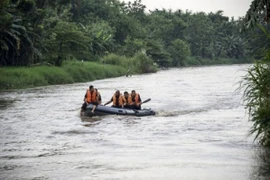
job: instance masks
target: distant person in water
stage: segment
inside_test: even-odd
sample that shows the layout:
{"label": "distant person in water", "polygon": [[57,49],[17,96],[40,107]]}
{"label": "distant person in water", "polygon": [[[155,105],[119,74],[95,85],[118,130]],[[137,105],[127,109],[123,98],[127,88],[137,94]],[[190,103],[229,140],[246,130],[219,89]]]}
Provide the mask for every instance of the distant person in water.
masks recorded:
{"label": "distant person in water", "polygon": [[113,102],[113,103],[112,107],[121,108],[123,108],[125,101],[122,94],[121,94],[119,90],[117,90],[114,94],[110,101],[107,102],[103,105],[105,106],[110,103]]}
{"label": "distant person in water", "polygon": [[135,92],[137,91],[133,90],[131,92],[131,101],[130,106],[131,104],[132,108],[140,110],[141,108],[141,106],[142,102],[139,94]]}
{"label": "distant person in water", "polygon": [[81,115],[83,111],[85,111],[88,104],[92,104],[94,105],[92,109],[92,113],[94,113],[95,109],[98,104],[97,96],[97,92],[95,88],[93,88],[95,87],[91,85],[90,84],[89,89],[86,90],[86,93],[84,97],[84,102],[81,108]]}

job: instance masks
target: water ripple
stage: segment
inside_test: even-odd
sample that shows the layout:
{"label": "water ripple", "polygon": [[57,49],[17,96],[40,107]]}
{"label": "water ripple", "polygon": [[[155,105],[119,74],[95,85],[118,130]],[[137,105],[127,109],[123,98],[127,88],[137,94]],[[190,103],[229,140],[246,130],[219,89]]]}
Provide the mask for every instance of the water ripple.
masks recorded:
{"label": "water ripple", "polygon": [[[255,146],[252,137],[247,136],[250,125],[241,102],[242,94],[235,91],[235,85],[243,74],[239,69],[247,68],[248,64],[247,65],[221,66],[171,69],[153,74],[137,75],[128,78],[122,77],[68,85],[51,86],[5,92],[1,92],[0,103],[0,154],[0,179],[70,179],[74,180],[89,179],[195,179],[219,180],[236,179],[240,180],[253,179],[267,179],[269,172],[265,168],[268,164],[265,159],[269,159],[266,152],[259,153],[255,150],[263,148]],[[133,89],[140,93],[142,99],[152,98],[149,102],[142,104],[143,108],[150,108],[157,112],[156,116],[141,117],[125,116],[81,117],[79,113],[85,91],[91,83],[98,88],[103,98],[103,103],[109,101],[116,89],[129,92]]]}

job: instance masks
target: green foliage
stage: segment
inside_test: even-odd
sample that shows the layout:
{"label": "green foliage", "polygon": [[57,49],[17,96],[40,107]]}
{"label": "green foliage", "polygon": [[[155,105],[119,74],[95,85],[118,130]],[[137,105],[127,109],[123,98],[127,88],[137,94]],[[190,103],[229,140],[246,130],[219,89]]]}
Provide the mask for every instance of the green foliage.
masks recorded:
{"label": "green foliage", "polygon": [[156,63],[161,67],[169,67],[171,62],[170,55],[164,48],[164,46],[162,42],[157,40],[149,39],[146,43],[146,54],[153,59],[155,63]]}
{"label": "green foliage", "polygon": [[223,58],[216,58],[212,59],[206,58],[202,58],[199,56],[188,56],[184,62],[184,66],[205,66],[210,65],[227,64],[237,64],[252,63],[251,59],[241,59]]}
{"label": "green foliage", "polygon": [[242,30],[246,30],[252,28],[256,26],[256,24],[264,22],[269,22],[270,20],[270,10],[269,1],[267,0],[253,0],[242,22],[241,21],[242,26]]}
{"label": "green foliage", "polygon": [[3,10],[8,4],[10,0],[4,0],[0,1],[0,9]]}
{"label": "green foliage", "polygon": [[90,38],[89,45],[89,49],[92,55],[93,54],[95,56],[102,56],[114,50],[115,48],[114,40],[113,37],[114,31],[110,25],[106,22],[103,21],[88,25],[84,27],[82,24],[83,29],[88,37]]}
{"label": "green foliage", "polygon": [[142,51],[146,49],[146,42],[144,40],[136,38],[135,39],[131,39],[129,36],[125,41],[125,45],[120,49],[118,53],[122,55],[127,55],[125,56],[131,57],[138,52]]}
{"label": "green foliage", "polygon": [[49,29],[51,30],[46,33],[48,38],[44,39],[43,45],[45,48],[47,53],[47,57],[51,59],[57,59],[58,61],[55,60],[55,65],[60,66],[61,66],[62,62],[62,59],[66,59],[70,56],[73,56],[79,59],[84,59],[88,57],[89,56],[88,49],[89,49],[87,45],[90,41],[90,38],[83,33],[80,29],[75,23],[63,22],[59,22],[54,26],[56,27]]}
{"label": "green foliage", "polygon": [[191,55],[190,48],[189,44],[188,44],[184,41],[180,39],[175,39],[175,40],[170,43],[172,44],[168,47],[168,51],[171,55],[172,59],[172,66],[184,66],[184,61],[187,57]]}
{"label": "green foliage", "polygon": [[48,82],[45,80],[46,79],[39,74],[34,73],[36,72],[30,71],[29,72],[29,68],[26,68],[22,67],[20,68],[4,68],[6,69],[1,68],[0,73],[0,89],[18,89],[26,87],[33,87],[45,85],[48,85]]}
{"label": "green foliage", "polygon": [[212,52],[207,49],[211,44],[214,38],[213,39],[214,33],[214,28],[213,23],[210,18],[205,15],[207,14],[200,12],[202,13],[197,13],[190,17],[189,22],[189,24],[186,30],[188,33],[188,44],[189,42],[191,48],[191,52],[193,56],[200,56],[204,58],[208,58],[211,57]]}
{"label": "green foliage", "polygon": [[154,61],[144,53],[140,52],[138,52],[138,54],[137,52],[133,58],[133,62],[135,69],[137,73],[152,73],[157,71],[157,67],[154,65]]}
{"label": "green foliage", "polygon": [[[255,140],[258,139],[259,143],[267,147],[270,147],[270,84],[270,50],[269,45],[270,35],[266,28],[259,24],[257,24],[260,31],[264,34],[264,38],[267,46],[259,47],[262,54],[262,57],[260,61],[255,62],[252,67],[248,69],[247,73],[242,81],[242,89],[244,86],[244,99],[245,105],[249,112],[249,118],[252,123],[252,126],[250,130],[250,134],[255,134]],[[268,22],[270,17],[269,12],[269,6],[267,1],[258,0],[254,0],[251,5],[250,9],[249,9],[243,22],[244,24],[242,28],[244,29],[248,29],[254,26],[258,21],[261,22],[263,18],[265,22]]]}
{"label": "green foliage", "polygon": [[[87,61],[96,61],[106,55],[112,53],[122,56],[133,57],[138,52],[146,52],[147,56],[151,57],[160,67],[179,66],[184,65],[184,57],[190,54],[185,54],[188,50],[183,50],[183,54],[177,51],[176,45],[170,44],[177,40],[185,42],[190,46],[191,56],[197,56],[210,59],[223,58],[244,59],[247,55],[247,36],[242,35],[238,32],[237,25],[241,23],[222,15],[222,11],[207,14],[202,12],[192,13],[188,11],[184,12],[180,10],[175,11],[163,9],[145,12],[146,7],[141,0],[125,3],[118,0],[82,0],[78,1],[62,0],[51,1],[37,0],[20,0],[14,1],[2,0],[0,3],[0,65],[11,66],[31,65],[46,61],[57,66],[61,66],[64,61],[76,59]],[[255,41],[249,41],[249,45],[253,43]]]}
{"label": "green foliage", "polygon": [[67,62],[63,65],[63,69],[67,72],[68,72],[75,82],[80,82],[89,81],[111,77],[115,77],[121,75],[123,75],[125,71],[125,69],[121,67],[112,65],[105,65],[89,62],[78,62],[75,61],[71,62]]}
{"label": "green foliage", "polygon": [[39,50],[35,47],[33,41],[31,37],[35,34],[29,26],[30,23],[24,22],[23,17],[28,15],[28,11],[32,9],[34,5],[34,1],[29,1],[23,0],[25,1],[20,1],[15,4],[9,1],[4,1],[1,3],[0,16],[0,65],[10,66],[19,65],[28,65],[29,61],[33,61],[33,58],[41,55]]}
{"label": "green foliage", "polygon": [[35,4],[35,1],[33,0],[24,0],[20,1],[18,5],[18,9],[22,10],[21,11],[26,13],[30,11],[34,8]]}
{"label": "green foliage", "polygon": [[233,34],[232,36],[228,36],[223,38],[222,41],[222,45],[217,44],[218,47],[219,45],[219,55],[223,55],[225,57],[231,57],[235,58],[244,57],[245,53],[245,42],[241,42],[244,40],[243,39],[237,36],[236,38]]}
{"label": "green foliage", "polygon": [[200,66],[204,63],[201,62],[201,58],[193,56],[188,56],[186,59],[186,61],[184,61],[184,66]]}
{"label": "green foliage", "polygon": [[102,63],[104,64],[108,64],[120,66],[124,68],[128,71],[129,74],[140,73],[146,73],[155,72],[157,71],[157,67],[154,65],[154,61],[144,53],[140,52],[138,52],[132,57],[121,56],[114,54],[110,54],[104,57],[103,56]]}
{"label": "green foliage", "polygon": [[114,65],[121,66],[127,68],[129,68],[130,67],[132,63],[132,59],[125,56],[121,56],[114,54],[108,54],[108,55],[103,57],[101,61],[103,62],[101,63]]}
{"label": "green foliage", "polygon": [[244,94],[245,96],[245,105],[249,111],[250,116],[250,120],[253,124],[250,132],[251,134],[256,133],[255,139],[259,139],[259,142],[264,145],[270,147],[270,110],[269,112],[270,106],[270,62],[269,64],[270,59],[268,59],[268,62],[259,61],[254,64],[248,71],[247,75],[243,79],[243,85],[245,88]]}
{"label": "green foliage", "polygon": [[59,84],[69,83],[73,83],[74,82],[67,72],[63,71],[63,70],[56,67],[22,67],[20,68],[10,68],[1,70],[1,77],[0,79],[1,85],[0,89],[15,89],[27,87],[32,87],[44,85]]}
{"label": "green foliage", "polygon": [[69,73],[65,71],[61,68],[57,67],[46,67],[48,68],[40,67],[33,67],[35,68],[31,71],[35,73],[35,72],[41,76],[46,80],[48,84],[52,85],[53,84],[65,84],[74,83],[74,82],[73,78],[69,75]]}
{"label": "green foliage", "polygon": [[251,34],[250,41],[251,41],[253,45],[253,49],[251,49],[251,53],[252,51],[253,53],[254,58],[259,59],[263,58],[267,53],[269,46],[269,41],[270,37],[269,36],[268,31],[270,31],[270,25],[263,25],[257,24],[257,26],[253,28],[257,28],[253,31],[248,32]]}
{"label": "green foliage", "polygon": [[172,40],[176,39],[182,39],[186,38],[184,33],[188,25],[181,17],[181,13],[177,12],[179,11],[173,12],[170,10],[168,11],[164,9],[160,10],[156,9],[156,10],[152,12],[149,16],[149,22],[147,25],[149,33],[149,37],[158,39],[162,40],[165,46],[168,46]]}
{"label": "green foliage", "polygon": [[18,67],[0,68],[0,90],[7,89],[17,89],[41,86],[51,85],[72,83],[77,82],[85,82],[103,78],[107,78],[116,77],[121,75],[125,75],[127,69],[119,66],[109,65],[105,65],[89,62],[85,62],[72,61],[68,62],[64,62],[62,67],[46,66],[24,67]]}

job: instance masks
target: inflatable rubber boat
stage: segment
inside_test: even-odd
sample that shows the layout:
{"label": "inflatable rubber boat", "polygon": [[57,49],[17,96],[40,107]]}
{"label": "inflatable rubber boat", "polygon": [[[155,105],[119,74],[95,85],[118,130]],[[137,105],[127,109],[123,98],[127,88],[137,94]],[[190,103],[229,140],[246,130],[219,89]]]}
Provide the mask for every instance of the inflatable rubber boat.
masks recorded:
{"label": "inflatable rubber boat", "polygon": [[136,116],[151,116],[156,114],[155,111],[154,111],[150,109],[143,109],[139,110],[135,109],[119,108],[111,107],[110,106],[98,105],[93,114],[92,111],[93,106],[94,105],[90,104],[86,107],[86,109],[83,113],[83,115],[92,117],[93,116],[113,115],[119,115]]}

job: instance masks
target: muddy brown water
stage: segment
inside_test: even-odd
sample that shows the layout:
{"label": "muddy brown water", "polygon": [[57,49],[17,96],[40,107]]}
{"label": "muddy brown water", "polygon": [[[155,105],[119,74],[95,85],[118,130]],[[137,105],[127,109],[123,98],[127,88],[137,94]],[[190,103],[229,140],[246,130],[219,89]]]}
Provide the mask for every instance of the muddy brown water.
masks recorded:
{"label": "muddy brown water", "polygon": [[[242,76],[244,76],[249,65],[233,65],[231,66],[217,66],[173,69],[160,71],[154,74],[138,75],[101,80],[91,82],[66,85],[52,86],[6,92],[0,92],[0,179],[70,179],[74,180],[89,179],[160,179],[207,180],[236,180],[270,179],[269,151],[257,145],[252,136],[248,136],[248,131],[251,126],[242,101],[242,92],[236,91]],[[158,115],[145,117],[119,116],[114,115],[110,116],[88,118],[79,116],[79,111],[87,87],[91,84],[98,88],[102,96],[103,103],[108,102],[115,90],[126,91],[136,90],[141,96],[142,100],[152,98],[150,102],[144,104],[142,108],[150,108],[156,111]]]}

